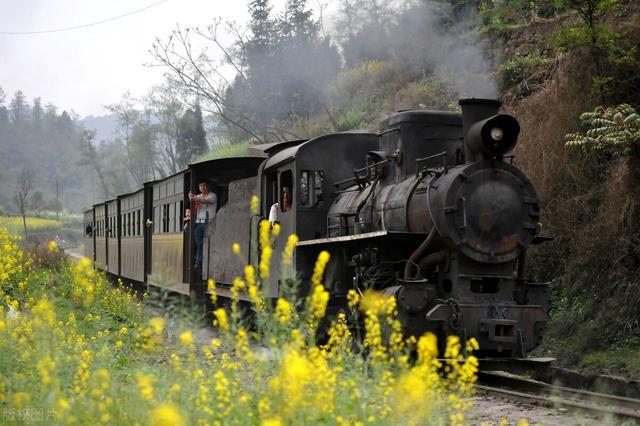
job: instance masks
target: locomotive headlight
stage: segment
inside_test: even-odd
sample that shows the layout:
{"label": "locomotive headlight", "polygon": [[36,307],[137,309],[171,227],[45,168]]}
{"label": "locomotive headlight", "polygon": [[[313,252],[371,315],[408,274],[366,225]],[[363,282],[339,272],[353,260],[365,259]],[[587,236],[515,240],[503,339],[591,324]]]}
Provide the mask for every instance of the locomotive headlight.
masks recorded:
{"label": "locomotive headlight", "polygon": [[493,140],[498,142],[502,140],[504,136],[504,133],[502,128],[498,127],[495,127],[490,130],[490,135]]}

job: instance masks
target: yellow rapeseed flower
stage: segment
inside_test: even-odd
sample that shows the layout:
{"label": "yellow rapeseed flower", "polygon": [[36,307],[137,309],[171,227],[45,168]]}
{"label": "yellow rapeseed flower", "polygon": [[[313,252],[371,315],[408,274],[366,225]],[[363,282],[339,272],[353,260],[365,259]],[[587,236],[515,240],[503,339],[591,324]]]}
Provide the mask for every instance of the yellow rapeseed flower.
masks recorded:
{"label": "yellow rapeseed flower", "polygon": [[240,245],[237,243],[233,243],[232,248],[233,253],[237,255],[240,255],[241,251]]}
{"label": "yellow rapeseed flower", "polygon": [[213,313],[215,317],[214,323],[214,327],[215,325],[219,326],[222,330],[227,331],[229,330],[229,325],[228,321],[227,314],[224,308],[219,308],[215,310],[214,309]]}
{"label": "yellow rapeseed flower", "polygon": [[212,304],[216,305],[215,304],[217,300],[217,296],[216,289],[215,281],[213,279],[209,278],[207,282],[207,290],[210,294],[210,297]]}
{"label": "yellow rapeseed flower", "polygon": [[48,250],[53,253],[58,252],[59,248],[57,243],[53,240],[50,240],[48,244]]}
{"label": "yellow rapeseed flower", "polygon": [[254,194],[251,198],[250,205],[250,211],[252,215],[254,215],[258,214],[259,208],[259,198],[255,195]]}
{"label": "yellow rapeseed flower", "polygon": [[185,420],[176,407],[172,404],[165,403],[160,405],[151,411],[149,421],[149,425],[154,426],[182,426],[186,424]]}
{"label": "yellow rapeseed flower", "polygon": [[266,247],[270,247],[271,243],[270,232],[271,234],[271,227],[268,220],[262,220],[259,225],[259,236],[260,248],[262,251]]}
{"label": "yellow rapeseed flower", "polygon": [[311,281],[314,286],[320,284],[323,277],[326,266],[330,259],[330,254],[326,251],[321,251],[316,261]]}
{"label": "yellow rapeseed flower", "polygon": [[291,317],[292,308],[290,303],[286,299],[282,298],[278,298],[275,311],[275,315],[279,323],[283,325],[290,321]]}
{"label": "yellow rapeseed flower", "polygon": [[270,270],[270,261],[273,250],[269,245],[263,248],[261,256],[259,265],[260,277],[263,279],[268,279]]}
{"label": "yellow rapeseed flower", "polygon": [[282,261],[283,269],[291,265],[294,251],[297,243],[300,240],[296,234],[291,234],[288,238],[282,256]]}
{"label": "yellow rapeseed flower", "polygon": [[179,340],[181,344],[182,345],[189,348],[193,347],[193,335],[191,331],[187,330],[188,331],[183,331],[179,336]]}
{"label": "yellow rapeseed flower", "polygon": [[149,325],[151,326],[152,331],[156,334],[160,334],[163,332],[166,320],[162,317],[154,317],[149,321]]}
{"label": "yellow rapeseed flower", "polygon": [[152,400],[154,397],[154,392],[153,385],[156,380],[155,376],[151,374],[148,375],[140,372],[137,376],[137,382],[141,397],[146,400]]}
{"label": "yellow rapeseed flower", "polygon": [[350,289],[347,294],[348,305],[349,307],[353,307],[357,306],[360,300],[360,296],[358,292],[357,293],[354,289]]}
{"label": "yellow rapeseed flower", "polygon": [[329,294],[321,283],[314,286],[311,294],[308,299],[308,305],[312,315],[315,320],[323,318],[326,312],[326,308],[329,300]]}
{"label": "yellow rapeseed flower", "polygon": [[248,286],[251,287],[256,286],[256,279],[255,270],[253,265],[248,265],[244,267],[245,278]]}

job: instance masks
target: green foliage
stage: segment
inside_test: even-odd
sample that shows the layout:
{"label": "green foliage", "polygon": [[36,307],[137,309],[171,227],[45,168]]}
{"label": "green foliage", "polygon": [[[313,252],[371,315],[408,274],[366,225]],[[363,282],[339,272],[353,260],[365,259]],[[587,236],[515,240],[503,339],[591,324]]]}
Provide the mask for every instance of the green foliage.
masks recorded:
{"label": "green foliage", "polygon": [[239,156],[244,156],[248,155],[248,150],[251,145],[251,141],[245,141],[240,143],[227,143],[221,144],[214,146],[212,150],[206,153],[200,155],[195,158],[193,162],[196,163],[210,160],[220,158],[225,158]]}
{"label": "green foliage", "polygon": [[489,4],[485,3],[481,9],[481,23],[485,32],[493,32],[498,33],[518,27],[535,20],[552,18],[567,9],[565,5],[556,1],[550,0],[498,0]]}
{"label": "green foliage", "polygon": [[587,152],[594,151],[604,151],[616,154],[628,155],[632,154],[633,150],[640,142],[640,116],[634,108],[627,104],[623,104],[613,107],[598,107],[592,112],[583,113],[580,117],[581,123],[587,130],[583,133],[573,133],[565,135],[565,147],[574,149],[578,148]]}
{"label": "green foliage", "polygon": [[534,52],[521,56],[517,54],[506,60],[502,65],[505,81],[510,84],[518,84],[529,79],[554,62],[553,59],[544,57]]}
{"label": "green foliage", "polygon": [[368,114],[365,110],[358,108],[351,108],[339,116],[336,120],[337,126],[336,131],[342,131],[354,129],[367,128],[371,125],[367,118]]}

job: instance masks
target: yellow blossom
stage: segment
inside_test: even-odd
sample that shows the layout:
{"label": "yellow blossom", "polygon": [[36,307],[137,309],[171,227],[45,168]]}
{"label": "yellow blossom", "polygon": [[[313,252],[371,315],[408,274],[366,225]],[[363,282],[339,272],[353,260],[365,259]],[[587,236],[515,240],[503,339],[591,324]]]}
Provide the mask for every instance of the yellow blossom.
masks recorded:
{"label": "yellow blossom", "polygon": [[215,317],[214,324],[214,325],[218,325],[222,330],[227,331],[229,330],[229,325],[228,321],[227,314],[224,308],[219,308],[215,310],[214,309],[213,313]]}
{"label": "yellow blossom", "polygon": [[179,340],[181,344],[182,345],[186,347],[192,347],[193,345],[193,336],[191,330],[186,330],[188,331],[183,331],[179,336]]}
{"label": "yellow blossom", "polygon": [[311,281],[313,285],[321,284],[322,277],[323,277],[326,266],[330,259],[330,254],[326,251],[321,251],[316,261]]}
{"label": "yellow blossom", "polygon": [[273,250],[270,246],[265,246],[262,250],[259,266],[260,276],[263,279],[268,279],[270,270],[270,261]]}
{"label": "yellow blossom", "polygon": [[232,248],[233,253],[237,255],[240,255],[241,251],[240,245],[237,243],[233,243]]}
{"label": "yellow blossom", "polygon": [[170,404],[162,404],[157,407],[153,409],[150,415],[149,421],[149,425],[154,426],[182,426],[186,424],[185,420],[178,410],[174,405]]}
{"label": "yellow blossom", "polygon": [[290,303],[286,299],[282,298],[278,298],[276,305],[275,314],[280,324],[285,324],[290,321],[291,317],[292,308]]}
{"label": "yellow blossom", "polygon": [[164,329],[165,324],[166,320],[162,317],[153,317],[149,322],[150,325],[152,329],[155,334],[161,334]]}
{"label": "yellow blossom", "polygon": [[148,375],[140,372],[137,376],[137,382],[141,397],[146,400],[152,400],[154,397],[154,392],[153,385],[156,380],[155,376],[150,374]]}
{"label": "yellow blossom", "polygon": [[259,198],[255,195],[254,194],[251,198],[250,205],[250,211],[252,215],[254,215],[258,214],[259,206]]}
{"label": "yellow blossom", "polygon": [[283,269],[291,265],[294,251],[297,243],[299,239],[296,234],[291,234],[288,238],[282,256],[282,261]]}

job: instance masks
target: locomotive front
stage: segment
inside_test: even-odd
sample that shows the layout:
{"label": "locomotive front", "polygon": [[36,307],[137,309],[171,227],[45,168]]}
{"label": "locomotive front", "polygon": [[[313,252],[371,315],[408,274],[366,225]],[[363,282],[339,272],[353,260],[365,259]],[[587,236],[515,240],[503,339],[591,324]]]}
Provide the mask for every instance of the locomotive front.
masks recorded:
{"label": "locomotive front", "polygon": [[368,154],[366,167],[356,172],[356,176],[335,198],[328,216],[329,237],[351,235],[358,238],[358,243],[342,244],[339,250],[350,260],[337,276],[344,290],[350,285],[362,291],[370,286],[396,297],[398,308],[406,333],[418,335],[430,330],[442,336],[456,334],[465,339],[475,336],[484,355],[522,357],[540,343],[547,321],[548,288],[544,285],[528,283],[523,277],[526,252],[530,245],[539,240],[539,205],[535,190],[525,175],[508,161],[507,155],[515,146],[519,131],[518,121],[509,115],[497,114],[500,103],[493,100],[469,99],[460,101],[462,113],[418,111],[398,113],[383,122],[379,139],[380,150]]}

